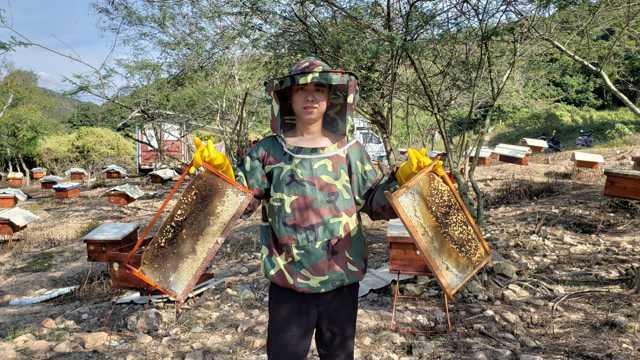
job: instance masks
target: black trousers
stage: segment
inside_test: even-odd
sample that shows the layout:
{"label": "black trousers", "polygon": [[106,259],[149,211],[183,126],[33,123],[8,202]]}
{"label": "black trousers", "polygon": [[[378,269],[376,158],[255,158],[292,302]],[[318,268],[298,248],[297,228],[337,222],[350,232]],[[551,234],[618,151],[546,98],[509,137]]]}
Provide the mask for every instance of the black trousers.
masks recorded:
{"label": "black trousers", "polygon": [[315,336],[316,346],[320,359],[327,360],[352,360],[354,355],[354,343],[358,303],[358,283],[338,288],[329,292],[316,294],[303,294],[271,283],[269,290],[269,312],[267,346],[268,360],[302,360],[306,358],[315,329]]}

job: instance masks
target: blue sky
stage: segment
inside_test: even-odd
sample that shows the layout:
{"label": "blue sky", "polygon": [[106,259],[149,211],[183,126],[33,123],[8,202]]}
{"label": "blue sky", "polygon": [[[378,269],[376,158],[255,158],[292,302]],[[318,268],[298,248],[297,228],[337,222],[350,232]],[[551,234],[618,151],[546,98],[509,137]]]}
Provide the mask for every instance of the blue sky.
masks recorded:
{"label": "blue sky", "polygon": [[[113,35],[105,33],[98,28],[99,17],[93,12],[91,5],[95,0],[0,0],[0,8],[5,9],[5,15],[14,28],[34,41],[65,53],[73,54],[80,57],[84,61],[98,67],[103,61],[113,44]],[[34,71],[39,76],[40,86],[55,90],[63,90],[70,86],[63,83],[64,76],[70,77],[73,73],[83,73],[88,71],[87,67],[83,65],[38,48],[20,48],[5,57],[18,68]],[[6,39],[9,33],[5,29],[0,29],[0,36]],[[117,47],[114,56],[118,56],[119,51]]]}

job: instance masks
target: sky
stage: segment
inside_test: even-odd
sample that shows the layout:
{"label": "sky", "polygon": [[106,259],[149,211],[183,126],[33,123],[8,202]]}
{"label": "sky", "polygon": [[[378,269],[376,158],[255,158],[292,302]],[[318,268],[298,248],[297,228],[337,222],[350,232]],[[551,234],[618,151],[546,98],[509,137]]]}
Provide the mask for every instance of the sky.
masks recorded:
{"label": "sky", "polygon": [[[113,45],[114,38],[110,33],[106,33],[98,28],[99,16],[92,11],[91,4],[96,0],[0,0],[0,8],[4,9],[7,20],[18,31],[28,37],[33,41],[62,52],[72,54],[79,57],[84,61],[97,67],[102,63]],[[39,76],[39,85],[46,88],[59,91],[69,89],[69,85],[63,82],[64,77],[70,77],[75,73],[85,73],[89,71],[86,66],[42,49],[30,47],[31,48],[19,48],[14,52],[5,56],[6,60],[12,62],[16,68],[34,71]],[[6,39],[9,35],[9,31],[0,28],[0,37]],[[121,56],[120,50],[117,46],[113,56]]]}

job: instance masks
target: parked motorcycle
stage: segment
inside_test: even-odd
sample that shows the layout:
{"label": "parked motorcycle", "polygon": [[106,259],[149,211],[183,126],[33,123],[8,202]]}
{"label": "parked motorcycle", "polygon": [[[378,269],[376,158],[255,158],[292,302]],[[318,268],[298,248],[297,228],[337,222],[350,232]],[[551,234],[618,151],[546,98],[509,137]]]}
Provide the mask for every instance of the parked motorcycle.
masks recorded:
{"label": "parked motorcycle", "polygon": [[560,142],[556,135],[555,131],[554,130],[551,137],[545,136],[540,136],[537,138],[543,140],[547,141],[548,147],[545,151],[545,152],[550,153],[555,152],[559,152],[563,150],[563,146]]}
{"label": "parked motorcycle", "polygon": [[576,146],[579,147],[592,147],[593,145],[593,134],[582,129],[580,129],[578,138],[576,140]]}

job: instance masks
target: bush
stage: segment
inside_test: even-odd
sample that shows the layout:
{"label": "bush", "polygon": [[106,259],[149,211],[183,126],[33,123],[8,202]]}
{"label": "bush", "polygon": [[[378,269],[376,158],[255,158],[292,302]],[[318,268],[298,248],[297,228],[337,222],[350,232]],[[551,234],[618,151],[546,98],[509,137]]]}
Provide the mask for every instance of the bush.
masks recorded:
{"label": "bush", "polygon": [[516,143],[523,137],[549,136],[555,131],[562,144],[569,148],[573,147],[581,129],[592,132],[596,143],[607,143],[635,133],[640,132],[640,120],[629,110],[625,108],[609,111],[599,111],[588,108],[578,108],[564,104],[555,104],[542,109],[523,109],[512,114],[510,119],[504,121],[502,127],[493,137],[492,142],[497,143],[503,142],[510,143]]}
{"label": "bush", "polygon": [[44,166],[59,174],[71,166],[83,167],[91,172],[113,163],[130,169],[134,167],[135,146],[121,135],[109,129],[94,127],[83,127],[69,134],[46,136],[39,144],[37,152],[40,160]]}

